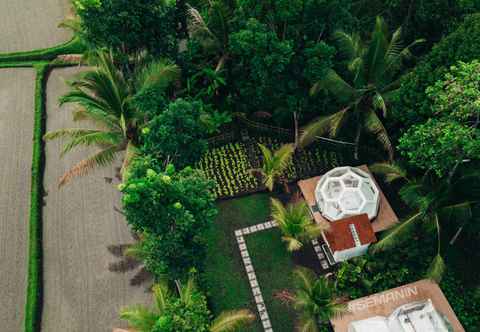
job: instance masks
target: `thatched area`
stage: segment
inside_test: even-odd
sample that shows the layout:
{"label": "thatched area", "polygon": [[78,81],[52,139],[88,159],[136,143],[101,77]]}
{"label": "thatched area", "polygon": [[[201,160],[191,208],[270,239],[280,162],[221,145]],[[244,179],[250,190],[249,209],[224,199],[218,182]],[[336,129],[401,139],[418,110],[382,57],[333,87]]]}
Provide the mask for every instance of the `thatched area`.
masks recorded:
{"label": "thatched area", "polygon": [[22,51],[30,51],[35,49],[51,47],[66,41],[71,37],[70,31],[64,29],[58,28],[58,24],[63,20],[68,13],[70,8],[70,0],[18,0],[10,1],[6,0],[1,2],[0,17],[0,53]]}
{"label": "thatched area", "polygon": [[34,86],[35,72],[31,69],[0,69],[0,183],[1,187],[0,194],[0,296],[2,305],[0,307],[0,320],[2,324],[2,331],[21,331],[23,327],[27,270],[26,266],[28,246],[27,242],[29,217],[33,128],[34,111]]}
{"label": "thatched area", "polygon": [[[132,243],[132,239],[123,216],[114,210],[114,206],[120,207],[120,194],[115,186],[118,181],[106,181],[114,177],[113,167],[98,170],[85,177],[77,179],[59,190],[57,186],[58,178],[77,161],[86,156],[86,152],[82,150],[77,151],[60,158],[62,140],[46,142],[46,165],[44,183],[48,194],[44,211],[44,302],[42,324],[42,331],[76,332],[81,331],[112,331],[113,327],[124,327],[126,323],[119,321],[118,312],[122,306],[151,302],[151,296],[142,286],[134,287],[129,284],[132,273],[121,274],[110,272],[107,266],[116,259],[108,252],[106,247],[111,244]],[[47,86],[47,130],[73,127],[70,105],[58,108],[58,97],[68,90],[64,80],[70,78],[79,68],[55,69],[50,76]]]}

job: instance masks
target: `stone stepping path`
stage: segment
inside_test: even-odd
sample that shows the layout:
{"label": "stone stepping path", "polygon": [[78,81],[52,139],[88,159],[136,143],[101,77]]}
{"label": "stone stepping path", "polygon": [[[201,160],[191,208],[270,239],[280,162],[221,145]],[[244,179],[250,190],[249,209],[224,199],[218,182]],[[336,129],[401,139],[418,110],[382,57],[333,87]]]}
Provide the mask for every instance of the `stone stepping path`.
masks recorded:
{"label": "stone stepping path", "polygon": [[[268,312],[256,274],[248,250],[245,239],[245,236],[258,232],[274,228],[278,226],[275,221],[268,221],[266,222],[239,229],[234,232],[248,279],[262,325],[265,332],[273,332],[271,321]],[[328,257],[323,248],[321,243],[315,239],[311,241],[320,263],[323,270],[330,270],[331,266],[328,261]]]}

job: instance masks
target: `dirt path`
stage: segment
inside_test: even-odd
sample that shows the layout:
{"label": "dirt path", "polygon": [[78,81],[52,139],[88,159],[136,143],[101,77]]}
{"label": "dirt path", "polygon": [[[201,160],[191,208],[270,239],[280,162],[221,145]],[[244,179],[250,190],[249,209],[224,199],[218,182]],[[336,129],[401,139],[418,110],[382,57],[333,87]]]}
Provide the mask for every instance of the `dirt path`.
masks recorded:
{"label": "dirt path", "polygon": [[[48,194],[44,211],[44,304],[42,324],[42,330],[46,332],[60,331],[65,332],[103,332],[112,331],[113,326],[122,327],[118,319],[118,309],[127,304],[141,303],[150,298],[143,288],[129,286],[129,274],[120,274],[109,272],[106,265],[115,260],[105,247],[110,244],[128,243],[132,241],[127,226],[121,215],[113,210],[113,206],[119,206],[119,194],[112,184],[106,183],[103,177],[114,177],[112,168],[97,171],[88,176],[75,180],[61,189],[57,188],[57,179],[79,159],[87,155],[82,150],[59,159],[62,142],[59,140],[46,143],[46,165],[44,183]],[[47,130],[72,127],[70,106],[63,107],[59,110],[57,97],[66,92],[65,79],[70,79],[77,68],[55,69],[50,76],[47,86]]]}
{"label": "dirt path", "polygon": [[19,51],[28,51],[39,48],[45,48],[53,46],[66,41],[71,37],[71,33],[67,30],[58,28],[58,24],[64,19],[70,8],[70,0],[0,0],[0,53]]}
{"label": "dirt path", "polygon": [[27,242],[30,199],[31,168],[34,108],[34,86],[35,72],[31,69],[0,69],[0,213],[0,314],[1,330],[8,332],[17,332],[22,330],[23,325],[26,283]]}

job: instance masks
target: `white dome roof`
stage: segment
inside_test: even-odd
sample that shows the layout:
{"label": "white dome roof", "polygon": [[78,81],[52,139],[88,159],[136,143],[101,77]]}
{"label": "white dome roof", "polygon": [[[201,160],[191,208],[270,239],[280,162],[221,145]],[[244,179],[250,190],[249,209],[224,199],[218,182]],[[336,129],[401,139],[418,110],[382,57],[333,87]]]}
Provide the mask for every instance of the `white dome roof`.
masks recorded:
{"label": "white dome roof", "polygon": [[331,221],[339,220],[348,217],[366,213],[370,220],[377,216],[379,201],[379,191],[372,177],[367,173],[358,168],[348,167],[338,167],[331,170],[322,176],[316,187],[315,192],[316,201],[323,216]]}

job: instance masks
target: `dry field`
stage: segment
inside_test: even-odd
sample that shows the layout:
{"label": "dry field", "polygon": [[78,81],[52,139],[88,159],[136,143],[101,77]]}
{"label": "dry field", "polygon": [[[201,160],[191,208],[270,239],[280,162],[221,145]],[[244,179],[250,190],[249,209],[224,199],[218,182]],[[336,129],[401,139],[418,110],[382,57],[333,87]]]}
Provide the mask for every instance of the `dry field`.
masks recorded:
{"label": "dry field", "polygon": [[[150,297],[143,287],[133,287],[129,285],[130,274],[121,274],[109,272],[106,266],[116,259],[105,249],[108,244],[128,243],[132,241],[126,223],[120,214],[112,208],[119,205],[119,193],[114,187],[116,180],[111,184],[107,183],[103,177],[113,177],[114,172],[112,168],[98,170],[88,176],[76,179],[62,188],[57,188],[58,178],[77,161],[86,156],[85,151],[78,151],[60,158],[61,140],[46,143],[46,165],[44,183],[48,194],[43,218],[44,230],[44,300],[42,330],[46,332],[56,331],[69,332],[103,332],[112,331],[112,327],[123,327],[118,318],[118,310],[125,305],[146,302]],[[69,127],[73,127],[71,119],[71,106],[58,107],[58,97],[67,90],[64,80],[72,77],[78,68],[55,69],[51,74],[47,86],[47,130]]]}
{"label": "dry field", "polygon": [[0,204],[0,314],[1,330],[7,332],[17,332],[22,330],[23,325],[26,283],[27,249],[29,210],[30,200],[31,168],[34,108],[34,86],[35,72],[31,69],[0,69]]}
{"label": "dry field", "polygon": [[70,38],[71,34],[69,31],[57,27],[59,23],[63,20],[69,11],[70,5],[70,0],[0,0],[0,53],[19,51],[29,51],[34,49],[51,47],[66,41]]}

